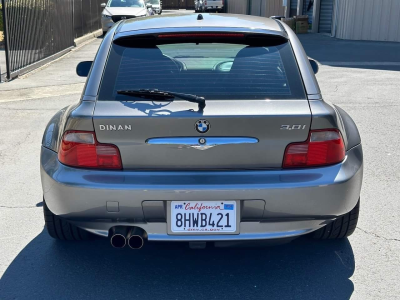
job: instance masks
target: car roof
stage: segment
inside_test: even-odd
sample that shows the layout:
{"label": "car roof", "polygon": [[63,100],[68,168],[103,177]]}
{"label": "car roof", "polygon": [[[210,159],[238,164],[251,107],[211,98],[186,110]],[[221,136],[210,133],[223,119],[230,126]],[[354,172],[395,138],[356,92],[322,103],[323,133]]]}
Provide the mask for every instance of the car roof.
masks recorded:
{"label": "car roof", "polygon": [[157,29],[166,29],[170,28],[179,29],[194,28],[198,29],[205,28],[247,28],[253,30],[255,29],[262,30],[282,32],[282,29],[278,23],[274,20],[269,18],[245,15],[225,14],[202,14],[203,18],[202,19],[198,18],[199,14],[189,14],[185,15],[172,15],[154,16],[143,18],[136,18],[127,20],[121,23],[117,33],[126,33],[130,31]]}

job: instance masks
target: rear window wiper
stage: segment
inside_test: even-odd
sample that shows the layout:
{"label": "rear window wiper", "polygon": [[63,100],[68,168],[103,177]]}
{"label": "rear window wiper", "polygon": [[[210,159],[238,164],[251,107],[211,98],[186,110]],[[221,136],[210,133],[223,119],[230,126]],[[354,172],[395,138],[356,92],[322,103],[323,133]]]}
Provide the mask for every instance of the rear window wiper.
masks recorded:
{"label": "rear window wiper", "polygon": [[196,95],[180,93],[167,91],[162,91],[155,89],[152,90],[148,89],[140,89],[138,90],[117,90],[117,94],[137,97],[141,98],[145,100],[151,99],[152,100],[156,100],[162,102],[167,102],[174,101],[175,97],[176,98],[199,104],[199,109],[204,109],[206,105],[205,99],[204,97],[200,97]]}

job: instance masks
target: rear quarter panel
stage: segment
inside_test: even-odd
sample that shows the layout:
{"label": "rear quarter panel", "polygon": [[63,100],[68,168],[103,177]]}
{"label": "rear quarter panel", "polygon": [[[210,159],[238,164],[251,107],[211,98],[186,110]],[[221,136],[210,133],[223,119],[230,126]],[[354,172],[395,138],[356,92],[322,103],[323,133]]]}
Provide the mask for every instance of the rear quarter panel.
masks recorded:
{"label": "rear quarter panel", "polygon": [[336,108],[337,112],[341,117],[343,123],[347,138],[347,149],[350,149],[360,144],[361,144],[361,137],[357,127],[354,121],[350,116],[348,113],[338,106],[334,105],[335,109]]}
{"label": "rear quarter panel", "polygon": [[75,130],[94,131],[92,119],[96,99],[99,85],[102,76],[105,63],[107,59],[111,43],[117,26],[113,26],[109,31],[104,38],[100,46],[93,63],[87,79],[82,93],[81,100],[77,103],[63,108],[54,115],[47,125],[42,140],[42,145],[47,148],[56,152],[58,151],[59,143],[64,132],[68,130]]}
{"label": "rear quarter panel", "polygon": [[49,122],[46,127],[45,131],[43,135],[42,144],[45,147],[53,151],[58,152],[59,144],[62,136],[65,131],[71,130],[94,131],[92,119],[94,109],[95,105],[95,102],[87,102],[84,101],[79,103],[68,106],[62,109],[55,114]]}

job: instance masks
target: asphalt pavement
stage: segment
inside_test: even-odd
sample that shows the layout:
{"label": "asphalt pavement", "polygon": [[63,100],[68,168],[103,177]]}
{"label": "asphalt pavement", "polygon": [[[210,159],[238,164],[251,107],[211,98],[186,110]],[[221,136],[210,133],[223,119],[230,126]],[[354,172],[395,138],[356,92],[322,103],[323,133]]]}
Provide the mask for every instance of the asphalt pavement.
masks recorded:
{"label": "asphalt pavement", "polygon": [[[60,109],[78,101],[85,80],[75,75],[75,66],[80,60],[92,60],[102,39],[94,40],[49,65],[22,78],[0,85],[0,299],[350,299],[399,299],[398,279],[400,272],[400,228],[399,224],[400,198],[400,139],[397,130],[400,113],[400,74],[396,63],[400,61],[400,43],[346,42],[319,35],[305,35],[301,38],[309,55],[323,63],[317,76],[325,99],[339,105],[351,115],[358,125],[362,138],[365,165],[364,180],[361,196],[361,212],[358,227],[349,239],[338,241],[311,241],[303,237],[287,245],[268,245],[245,248],[215,248],[210,244],[205,250],[190,250],[186,244],[162,243],[149,243],[141,250],[113,249],[105,238],[86,242],[61,242],[52,240],[46,233],[42,213],[42,197],[39,172],[39,157],[42,134],[49,119]],[[371,47],[376,50],[361,51]],[[360,54],[354,54],[357,48]]]}

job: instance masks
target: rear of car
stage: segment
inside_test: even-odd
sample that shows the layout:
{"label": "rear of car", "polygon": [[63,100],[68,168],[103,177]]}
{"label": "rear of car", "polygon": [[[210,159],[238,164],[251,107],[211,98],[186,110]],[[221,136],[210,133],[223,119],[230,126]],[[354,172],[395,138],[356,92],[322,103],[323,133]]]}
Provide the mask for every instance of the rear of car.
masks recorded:
{"label": "rear of car", "polygon": [[146,0],[146,4],[151,4],[152,6],[152,10],[154,13],[155,14],[161,15],[162,13],[162,1],[160,0]]}
{"label": "rear of car", "polygon": [[[184,32],[163,30],[133,34],[124,33],[107,36],[100,49],[88,80],[83,103],[65,113],[69,120],[58,134],[58,143],[52,142],[55,123],[50,122],[42,150],[42,179],[46,208],[52,216],[81,229],[103,236],[144,237],[151,241],[241,241],[293,237],[315,231],[337,219],[335,233],[321,233],[327,237],[344,237],[349,233],[350,213],[358,202],[362,176],[362,151],[359,143],[350,147],[342,120],[331,118],[336,110],[319,99],[311,101],[306,85],[311,81],[301,68],[302,57],[283,32],[254,32],[234,29],[192,30],[185,28]],[[206,107],[184,100],[189,95],[206,100]],[[143,232],[134,235],[134,229]],[[181,97],[164,97],[174,94]]]}
{"label": "rear of car", "polygon": [[206,11],[212,11],[210,10],[218,11],[222,11],[224,6],[224,1],[226,0],[204,0],[204,7]]}

